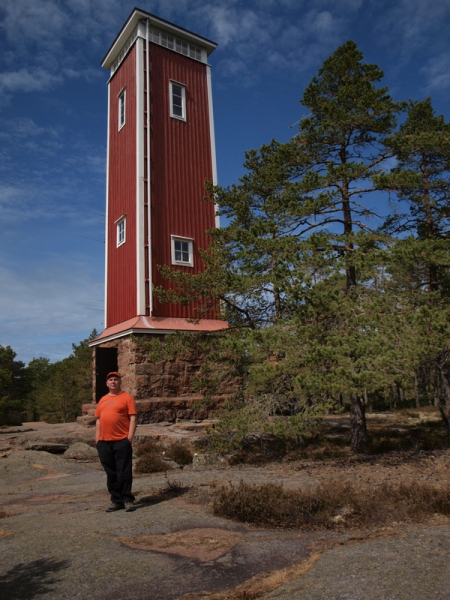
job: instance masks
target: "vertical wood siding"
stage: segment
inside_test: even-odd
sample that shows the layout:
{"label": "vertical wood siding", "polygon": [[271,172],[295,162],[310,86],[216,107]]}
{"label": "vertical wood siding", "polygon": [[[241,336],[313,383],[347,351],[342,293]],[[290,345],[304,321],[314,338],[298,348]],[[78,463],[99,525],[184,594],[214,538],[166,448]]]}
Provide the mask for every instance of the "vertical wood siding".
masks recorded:
{"label": "vertical wood siding", "polygon": [[[202,199],[206,196],[204,181],[212,179],[212,173],[207,82],[206,66],[155,44],[150,44],[151,156],[152,269],[154,285],[162,285],[167,288],[168,283],[160,276],[157,265],[171,265],[171,235],[194,238],[194,268],[176,267],[189,273],[196,273],[203,269],[198,249],[207,249],[210,240],[204,231],[215,227],[214,206]],[[169,84],[171,80],[184,85],[186,90],[186,122],[170,117],[170,103]],[[180,317],[196,317],[195,306],[184,307],[161,303],[154,296],[153,316]]]}
{"label": "vertical wood siding", "polygon": [[[131,50],[110,82],[110,120],[109,124],[110,138],[109,160],[108,237],[107,309],[106,328],[136,316],[136,291],[137,287],[136,276],[136,108],[136,44]],[[118,132],[118,95],[124,87],[126,91],[126,124]],[[117,249],[116,221],[126,213],[126,242]]]}

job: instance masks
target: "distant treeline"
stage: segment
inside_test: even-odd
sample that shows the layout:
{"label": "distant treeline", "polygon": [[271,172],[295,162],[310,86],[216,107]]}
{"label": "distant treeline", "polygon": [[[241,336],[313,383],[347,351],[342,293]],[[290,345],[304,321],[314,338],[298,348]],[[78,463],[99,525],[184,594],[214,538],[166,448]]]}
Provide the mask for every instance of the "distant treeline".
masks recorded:
{"label": "distant treeline", "polygon": [[16,354],[10,346],[0,346],[0,425],[19,424],[24,421],[46,421],[50,423],[71,422],[81,415],[81,405],[92,401],[92,351],[88,345],[88,341],[96,337],[98,333],[94,329],[89,338],[77,344],[72,344],[72,352],[68,358],[52,363],[44,357],[34,358],[26,367],[23,362],[16,360]]}

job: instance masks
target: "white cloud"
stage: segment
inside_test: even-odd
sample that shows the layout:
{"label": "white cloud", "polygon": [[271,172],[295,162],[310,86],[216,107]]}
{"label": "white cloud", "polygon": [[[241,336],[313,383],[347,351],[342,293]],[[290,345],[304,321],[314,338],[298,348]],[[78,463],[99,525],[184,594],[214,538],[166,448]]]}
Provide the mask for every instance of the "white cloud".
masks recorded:
{"label": "white cloud", "polygon": [[427,89],[430,91],[436,91],[450,88],[450,56],[446,54],[429,60],[426,66],[421,69],[421,72],[425,77],[427,81]]}
{"label": "white cloud", "polygon": [[[292,73],[300,72],[319,60],[319,64],[327,54],[333,50],[349,18],[361,7],[361,0],[317,0],[313,3],[307,0],[265,0],[245,2],[241,0],[210,0],[201,4],[193,0],[154,0],[145,10],[197,32],[219,43],[216,57],[226,68],[214,77],[231,77],[238,73],[251,72],[253,81],[262,76],[266,69],[283,69]],[[33,79],[31,72],[24,72],[23,67],[11,71],[13,75],[4,74],[3,87],[10,91],[47,89],[56,83],[57,78],[83,78],[89,81],[100,75],[84,63],[85,58],[81,49],[90,46],[100,52],[109,46],[135,4],[130,0],[34,0],[31,7],[29,0],[4,0],[0,13],[4,16],[0,24],[12,45],[28,60],[35,63],[42,69],[40,78]],[[33,47],[38,42],[40,51],[38,58],[34,58]],[[324,46],[318,60],[317,44]],[[23,77],[12,77],[17,72]],[[48,73],[47,81],[43,74]]]}
{"label": "white cloud", "polygon": [[[399,42],[403,56],[409,56],[419,49],[428,49],[434,42],[436,32],[440,32],[443,24],[447,22],[450,15],[450,3],[446,0],[429,0],[425,3],[421,0],[402,0],[394,3],[383,11],[383,18],[375,22],[375,28],[386,44],[391,46],[394,39],[398,48]],[[375,8],[378,0],[376,0]]]}
{"label": "white cloud", "polygon": [[14,184],[0,183],[0,216],[3,226],[7,223],[10,226],[14,223],[20,222],[24,224],[28,221],[38,221],[42,219],[46,221],[60,219],[67,219],[72,215],[73,210],[69,204],[62,204],[58,202],[57,194],[56,190],[50,190],[37,185],[35,181],[27,181]]}
{"label": "white cloud", "polygon": [[71,68],[64,68],[63,73],[70,79],[84,79],[85,81],[90,82],[101,79],[105,76],[99,69],[91,68],[81,69],[79,70]]}
{"label": "white cloud", "polygon": [[43,356],[60,359],[70,354],[72,342],[78,343],[82,339],[86,338],[94,327],[101,330],[103,319],[103,288],[101,274],[89,270],[89,263],[84,256],[78,260],[53,257],[51,261],[41,264],[33,264],[27,272],[0,267],[0,276],[2,283],[0,290],[0,344],[4,346],[9,345],[17,352],[19,360],[27,362],[34,357]]}
{"label": "white cloud", "polygon": [[91,81],[102,76],[101,70],[90,66],[91,60],[87,48],[101,56],[101,52],[106,48],[122,25],[123,11],[121,0],[31,0],[3,0],[0,4],[0,33],[5,41],[5,48],[1,56],[3,71],[0,75],[0,102],[7,106],[14,94],[25,92],[43,92],[51,89],[66,78]]}
{"label": "white cloud", "polygon": [[31,2],[28,0],[3,0],[1,10],[4,16],[0,26],[4,31],[7,38],[16,44],[33,42],[36,41],[43,42],[47,45],[54,45],[69,23],[69,16],[60,3],[53,0],[34,0]]}
{"label": "white cloud", "polygon": [[17,141],[17,138],[27,139],[30,137],[43,136],[47,137],[49,136],[54,138],[59,135],[57,128],[53,127],[43,127],[39,125],[32,119],[28,117],[16,117],[4,124],[6,131],[0,132],[0,136],[11,138],[11,141]]}
{"label": "white cloud", "polygon": [[239,35],[236,27],[237,21],[237,12],[233,9],[223,7],[215,8],[205,7],[205,13],[207,12],[208,17],[207,17],[210,22],[214,36],[218,43],[225,47],[237,39]]}
{"label": "white cloud", "polygon": [[[123,16],[123,3],[119,0],[66,0],[62,2],[58,0],[2,0],[0,12],[3,16],[0,26],[11,43],[19,45],[37,42],[43,47],[52,48],[61,44],[61,40],[69,38],[86,38],[93,42],[92,35],[109,34],[110,28],[117,29]],[[134,4],[130,3],[130,12]]]}
{"label": "white cloud", "polygon": [[15,72],[8,72],[0,73],[0,93],[21,92],[31,92],[47,90],[57,83],[62,82],[62,77],[58,75],[54,75],[42,69],[37,69],[31,70],[23,68]]}
{"label": "white cloud", "polygon": [[328,11],[323,11],[319,12],[315,11],[310,11],[306,16],[304,28],[311,36],[312,33],[321,37],[325,35],[331,35],[335,36],[340,29],[340,20],[335,17]]}

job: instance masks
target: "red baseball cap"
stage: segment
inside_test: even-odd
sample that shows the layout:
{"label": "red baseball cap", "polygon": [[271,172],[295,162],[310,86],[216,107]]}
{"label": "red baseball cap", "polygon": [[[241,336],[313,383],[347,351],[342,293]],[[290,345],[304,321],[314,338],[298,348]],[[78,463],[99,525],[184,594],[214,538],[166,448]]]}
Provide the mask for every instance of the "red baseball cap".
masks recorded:
{"label": "red baseball cap", "polygon": [[121,375],[117,372],[112,372],[108,373],[108,374],[106,378],[108,380],[109,378],[114,376],[120,378],[121,380]]}

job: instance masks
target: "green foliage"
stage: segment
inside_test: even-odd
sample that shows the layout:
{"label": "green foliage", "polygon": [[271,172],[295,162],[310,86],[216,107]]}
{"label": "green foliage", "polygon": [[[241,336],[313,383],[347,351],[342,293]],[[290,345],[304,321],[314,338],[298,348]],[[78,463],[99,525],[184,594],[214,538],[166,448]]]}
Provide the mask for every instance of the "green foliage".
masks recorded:
{"label": "green foliage", "polygon": [[25,397],[29,387],[29,382],[24,363],[20,361],[15,360],[16,352],[9,346],[4,347],[0,345],[0,425],[20,424],[26,404]]}
{"label": "green foliage", "polygon": [[400,129],[386,144],[396,152],[398,163],[391,173],[379,175],[376,179],[378,185],[393,192],[397,201],[397,209],[410,208],[408,213],[397,211],[387,219],[384,227],[387,231],[397,235],[406,232],[413,233],[416,244],[416,252],[420,257],[415,270],[416,283],[425,286],[432,292],[443,288],[450,292],[449,270],[450,260],[448,242],[448,236],[450,221],[449,205],[450,193],[450,125],[445,123],[443,117],[435,115],[430,98],[420,102],[410,101],[408,105],[408,117]]}
{"label": "green foliage", "polygon": [[[234,446],[251,430],[271,431],[287,439],[314,433],[324,411],[349,404],[352,418],[352,450],[367,453],[369,445],[364,412],[365,404],[384,406],[402,401],[420,403],[434,397],[450,436],[450,307],[449,196],[450,126],[434,113],[430,99],[421,102],[395,103],[381,83],[383,73],[377,65],[365,63],[355,43],[349,40],[330,56],[305,90],[301,101],[309,114],[301,120],[298,134],[285,144],[273,141],[245,154],[245,173],[239,183],[226,188],[208,185],[209,200],[217,204],[227,226],[211,232],[212,246],[202,254],[206,270],[195,277],[167,267],[160,270],[171,283],[170,291],[156,290],[162,300],[185,303],[199,301],[199,316],[219,310],[232,327],[228,332],[206,338],[210,346],[200,379],[201,389],[214,392],[223,381],[241,378],[241,391],[221,417],[222,429],[217,439]],[[375,206],[383,194],[389,194],[399,208],[383,222]],[[404,124],[397,128],[397,116],[406,109]]]}
{"label": "green foliage", "polygon": [[28,421],[38,421],[39,419],[38,400],[42,394],[46,394],[44,391],[51,375],[52,369],[49,359],[43,357],[39,357],[31,360],[27,366],[27,370],[31,384],[31,388],[27,396],[26,408]]}
{"label": "green foliage", "polygon": [[44,358],[33,359],[28,365],[27,370],[31,385],[31,390],[27,397],[27,411],[29,418],[38,419],[54,423],[75,421],[77,416],[81,416],[81,407],[83,403],[88,403],[92,401],[92,350],[88,345],[88,341],[97,337],[97,331],[93,330],[88,339],[82,341],[78,344],[72,344],[72,352],[70,356],[60,361],[53,363]]}
{"label": "green foliage", "polygon": [[[396,124],[396,116],[402,106],[392,101],[385,87],[375,87],[384,75],[379,66],[362,62],[363,56],[354,42],[348,41],[329,57],[304,92],[302,102],[311,114],[301,121],[299,135],[294,139],[297,146],[297,160],[300,164],[304,174],[302,183],[303,193],[310,195],[314,208],[310,212],[310,218],[322,214],[321,225],[330,226],[329,235],[333,248],[338,255],[347,257],[345,268],[347,288],[358,284],[357,267],[354,263],[358,248],[363,252],[366,246],[378,242],[378,238],[366,235],[374,233],[369,220],[377,214],[360,202],[362,198],[375,189],[370,180],[381,170],[384,161],[393,154],[383,143],[393,131]],[[365,243],[360,248],[354,237],[354,231],[366,232]],[[335,240],[332,231],[342,235]]]}

